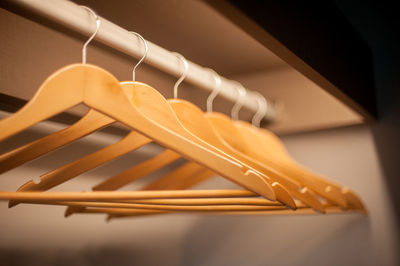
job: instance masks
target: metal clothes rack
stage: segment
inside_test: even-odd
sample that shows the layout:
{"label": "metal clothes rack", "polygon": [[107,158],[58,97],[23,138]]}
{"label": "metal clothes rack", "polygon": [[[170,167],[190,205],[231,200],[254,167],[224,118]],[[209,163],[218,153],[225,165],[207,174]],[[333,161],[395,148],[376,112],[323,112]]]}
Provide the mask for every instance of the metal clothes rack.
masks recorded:
{"label": "metal clothes rack", "polygon": [[[64,0],[13,0],[8,3],[27,9],[68,28],[89,36],[94,32],[95,26],[95,22],[93,17],[87,10],[72,2]],[[132,34],[125,29],[99,16],[101,22],[101,26],[96,36],[96,40],[102,43],[137,59],[141,58],[144,52],[144,47],[140,38]],[[149,48],[147,56],[144,62],[165,72],[177,77],[181,76],[183,69],[181,61],[171,52],[157,45],[147,41]],[[187,81],[198,87],[212,91],[215,87],[215,81],[209,70],[202,67],[192,62],[188,61],[189,65],[189,71],[185,79]],[[231,101],[237,101],[237,97],[238,93],[234,83],[225,78],[221,77],[221,83],[219,95]],[[256,113],[258,107],[256,94],[248,93],[243,102],[243,106]],[[264,119],[272,120],[276,118],[276,109],[270,103]]]}

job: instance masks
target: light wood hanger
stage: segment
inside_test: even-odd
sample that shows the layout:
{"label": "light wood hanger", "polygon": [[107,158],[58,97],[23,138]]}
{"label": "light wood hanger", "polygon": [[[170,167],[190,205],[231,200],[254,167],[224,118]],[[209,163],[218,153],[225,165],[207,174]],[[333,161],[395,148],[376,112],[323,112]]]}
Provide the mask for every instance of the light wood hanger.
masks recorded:
{"label": "light wood hanger", "polygon": [[[186,129],[201,143],[206,142],[221,150],[221,154],[238,158],[237,154],[229,150],[225,149],[224,145],[213,130],[208,121],[204,119],[202,111],[188,102],[181,100],[174,99],[168,101],[179,120]],[[101,183],[93,188],[93,190],[102,190],[104,191],[117,189],[179,158],[179,155],[170,156],[170,152],[167,150],[155,158],[148,160],[121,173]],[[203,170],[197,175],[193,176],[194,173],[198,172],[202,167],[192,162],[191,161],[165,177],[156,181],[143,189],[166,189],[170,188],[174,189],[183,188],[187,188],[211,176],[210,170]],[[306,190],[300,191],[297,185],[287,182],[294,194],[302,199],[318,210],[322,212],[324,211],[323,207],[316,196],[314,196]],[[286,191],[274,189],[277,199],[285,204],[288,204],[288,199],[292,197]],[[270,182],[272,187],[276,187],[275,181],[271,181],[270,178],[252,166],[248,166]],[[179,85],[183,80],[187,72],[187,68],[174,86],[174,95],[177,96],[177,89]],[[66,212],[71,214],[78,208],[72,207]],[[177,54],[185,64],[186,62],[182,55]],[[240,162],[243,164],[244,160],[239,158]]]}
{"label": "light wood hanger", "polygon": [[[195,212],[236,211],[238,212],[245,211],[279,210],[288,208],[282,204],[264,199],[256,198],[252,199],[240,197],[257,197],[260,195],[244,190],[197,190],[191,191],[183,190],[173,191],[140,191],[124,192],[120,191],[116,192],[34,192],[0,192],[0,200],[16,200],[20,202],[27,203],[57,205],[80,207],[105,207],[112,212],[112,209],[118,208],[138,210],[150,210],[157,211],[161,210],[174,211]],[[239,197],[234,204],[225,205],[233,200],[231,198],[218,198],[221,197]],[[78,208],[78,212],[83,209]]]}
{"label": "light wood hanger", "polygon": [[[43,190],[47,190],[97,166],[98,166],[127,152],[137,148],[149,142],[149,139],[135,132],[132,132],[121,141],[76,161],[41,176],[41,181],[38,185],[34,181],[30,181],[20,187],[18,191]],[[271,185],[275,191],[279,193],[279,200],[292,208],[295,208],[294,202],[289,194],[278,184],[275,183]],[[170,113],[172,117],[173,110],[163,109],[163,116],[162,121],[165,117],[165,113]],[[9,207],[14,206],[18,202],[10,202]],[[224,154],[221,151],[220,154]],[[197,140],[194,136],[195,141]],[[159,107],[163,105],[158,105]]]}
{"label": "light wood hanger", "polygon": [[[106,219],[108,222],[116,218],[120,219],[125,218],[138,217],[150,215],[167,214],[178,214],[181,212],[171,211],[149,210],[141,209],[136,209],[100,208],[88,208],[81,211],[81,213],[90,214],[102,214],[107,213],[108,215]],[[260,215],[264,216],[273,215],[304,215],[315,214],[315,211],[311,208],[298,205],[299,208],[294,212],[290,210],[286,209],[279,210],[249,211],[230,211],[196,212],[200,214],[213,215]],[[335,206],[329,206],[325,205],[326,213],[332,214],[339,213],[343,213],[343,209],[339,207]],[[358,210],[350,210],[356,212]]]}
{"label": "light wood hanger", "polygon": [[[167,187],[172,185],[170,184],[174,184],[175,181],[180,181],[179,178],[174,180],[174,173],[171,175],[169,175],[159,180],[157,180],[153,186],[150,184],[149,188],[162,189],[163,187]],[[190,112],[186,111],[186,113],[192,118],[197,116],[195,116],[191,115]],[[195,120],[189,120],[195,123],[192,123],[196,125],[201,125],[201,123],[197,123],[193,121]],[[181,113],[185,113],[185,112],[176,112],[178,111],[174,108],[174,109],[177,114]],[[205,178],[212,175],[213,174],[209,172],[207,176]],[[193,178],[187,178],[187,176],[185,176],[185,179],[190,180]],[[184,121],[185,120],[181,118],[183,117],[179,117],[181,121]],[[268,148],[272,150],[272,148],[270,147],[265,147],[265,149]],[[184,123],[185,126],[189,129],[186,124]],[[182,183],[180,182],[176,182],[176,184]],[[193,185],[197,183],[193,183],[189,185]],[[182,171],[186,174],[188,172]],[[175,106],[172,104],[173,108]],[[254,139],[254,136],[250,136],[253,137]],[[185,108],[181,109],[184,110],[184,109]],[[271,156],[273,156],[272,153]],[[182,169],[184,167],[183,165]],[[359,208],[359,209],[363,210],[360,208]]]}
{"label": "light wood hanger", "polygon": [[[203,112],[194,105],[189,102],[179,99],[168,100],[172,107],[185,128],[189,130],[194,135],[206,141],[215,147],[245,163],[257,171],[263,174],[268,174],[264,177],[269,179],[271,175],[274,182],[279,182],[283,184],[285,188],[288,188],[290,193],[299,199],[313,207],[317,210],[323,212],[324,210],[322,205],[319,201],[317,197],[305,189],[301,191],[301,187],[291,180],[281,176],[272,170],[267,168],[248,157],[236,151],[227,144],[218,134],[207,119],[205,119]],[[180,183],[181,176],[187,175],[187,172],[184,171],[182,175],[178,175],[174,173],[176,175],[170,176],[169,183]],[[177,83],[174,89],[174,94],[176,96],[179,83]],[[164,183],[168,178],[161,179]],[[212,175],[209,173],[204,175]],[[218,84],[217,79],[216,82]]]}
{"label": "light wood hanger", "polygon": [[[316,196],[306,189],[302,189],[298,184],[287,178],[280,175],[276,172],[272,170],[241,153],[236,151],[220,137],[208,120],[204,116],[203,112],[198,107],[187,101],[175,98],[168,101],[184,127],[194,135],[203,140],[227,154],[239,159],[243,163],[256,170],[265,178],[271,180],[270,182],[277,182],[283,184],[284,186],[291,194],[317,210],[323,212],[324,210],[322,205]],[[180,82],[177,82],[174,87],[174,96],[177,97],[177,89]],[[218,80],[216,77],[216,84],[218,87]],[[179,57],[185,62],[184,58],[181,56]]]}
{"label": "light wood hanger", "polygon": [[[4,154],[0,155],[0,173],[3,173],[14,168],[70,143],[87,135],[103,128],[115,122],[115,120],[107,116],[92,109],[90,109],[78,122],[64,129],[37,140],[11,151]],[[134,133],[129,135],[120,143],[114,144],[114,149],[115,157],[120,156],[130,150],[124,146],[130,143],[134,144],[135,138],[141,138],[136,134]],[[82,62],[86,64],[86,49],[89,43],[95,36],[100,26],[100,22],[96,13],[88,7],[81,6],[90,12],[96,19],[96,30],[84,45],[82,51]],[[143,56],[134,67],[132,73],[134,83],[135,81],[135,73],[136,69],[146,57],[148,50],[147,43],[141,35],[135,32],[131,32],[143,40],[145,51]],[[82,162],[87,166],[80,166],[78,162],[74,165],[77,169],[82,168],[81,172],[87,171],[97,166],[98,165],[86,165],[87,161],[97,161],[89,157],[88,160]],[[110,160],[109,150],[106,149],[104,155],[101,152],[97,153],[97,157],[106,157]],[[134,145],[131,150],[139,148]],[[121,147],[122,151],[118,151]]]}
{"label": "light wood hanger", "polygon": [[[264,97],[257,92],[255,92],[258,96],[259,111],[261,111],[257,118],[257,113],[253,118],[252,125],[244,121],[236,121],[235,125],[248,143],[248,146],[253,147],[264,147],[261,155],[259,149],[252,149],[253,153],[258,153],[260,156],[267,157],[272,163],[280,165],[285,168],[290,169],[291,172],[295,174],[296,172],[300,175],[305,177],[306,184],[311,187],[320,187],[320,191],[322,190],[328,193],[332,194],[332,198],[340,193],[345,200],[346,207],[352,206],[364,211],[366,210],[363,204],[357,195],[348,188],[343,188],[334,182],[319,176],[303,168],[293,160],[278,137],[268,130],[259,127],[261,120],[267,110],[267,103]],[[339,196],[337,200],[341,200]]]}
{"label": "light wood hanger", "polygon": [[[28,103],[16,113],[0,122],[0,127],[5,129],[0,132],[0,141],[39,122],[76,105],[82,103],[111,117],[138,131],[162,145],[171,149],[209,168],[230,180],[265,197],[275,200],[275,194],[272,187],[255,172],[234,160],[221,156],[216,149],[206,144],[200,145],[197,140],[182,127],[173,112],[169,112],[169,107],[165,99],[156,91],[148,85],[129,82],[125,82],[120,85],[111,74],[96,66],[84,64],[76,64],[62,68],[47,79]],[[42,189],[42,185],[30,183],[29,189]],[[57,104],[53,103],[57,98]],[[48,187],[52,183],[47,183]]]}
{"label": "light wood hanger", "polygon": [[[167,104],[165,100],[157,91],[147,85],[127,82],[120,85],[113,76],[101,68],[91,65],[74,64],[63,68],[48,78],[29,102],[15,114],[0,121],[0,139],[2,140],[35,124],[80,103],[83,103],[111,117],[140,132],[164,146],[168,147],[209,168],[230,180],[244,187],[268,198],[275,200],[275,195],[272,189],[258,174],[234,161],[221,156],[213,151],[202,146],[192,141],[192,137],[182,128],[175,117],[167,117],[160,106]],[[163,121],[162,126],[153,120]],[[53,103],[57,98],[57,104]],[[175,129],[173,133],[171,128]]]}
{"label": "light wood hanger", "polygon": [[[192,104],[186,101],[178,99],[168,100],[184,127],[196,136],[216,147],[220,149],[224,152],[238,158],[260,172],[271,174],[275,177],[279,178],[286,188],[289,187],[289,192],[299,199],[313,207],[320,212],[324,212],[324,206],[319,202],[318,198],[309,191],[301,187],[290,179],[284,179],[280,176],[269,169],[259,164],[250,158],[235,151],[221,139],[210,124],[208,120],[205,119],[202,111]],[[201,167],[191,162],[189,162],[166,176],[157,180],[143,189],[184,189],[194,185],[210,177],[214,174],[207,170],[201,170]],[[125,174],[108,180],[97,186],[101,190],[107,190],[119,188],[123,185],[125,185],[127,180],[131,181],[136,179],[136,175],[130,176]],[[131,169],[126,172],[132,173],[136,170],[141,174],[142,165],[140,165]],[[174,91],[174,95],[177,96],[177,88],[182,79],[175,84]],[[77,207],[70,207],[67,213],[72,214]],[[150,160],[141,164],[147,166]],[[201,177],[196,179],[196,176]],[[270,178],[266,176],[264,178]]]}
{"label": "light wood hanger", "polygon": [[[116,121],[92,109],[90,109],[79,121],[71,126],[16,149],[0,156],[0,171],[4,172],[20,165],[67,144],[115,122]],[[50,188],[87,171],[140,147],[145,144],[149,143],[151,140],[133,131],[120,141],[103,149],[49,173],[42,176],[41,187],[34,187],[37,189],[45,190]],[[133,80],[135,77],[135,71],[137,67],[143,60],[147,53],[147,44],[144,42],[146,49],[144,55],[135,66],[133,69]],[[32,189],[32,182],[27,182],[20,190],[28,190]],[[171,159],[173,152],[169,151],[157,157],[167,157],[167,160]],[[16,205],[16,202],[11,202],[10,206]]]}
{"label": "light wood hanger", "polygon": [[[175,115],[178,115],[178,118],[184,128],[201,144],[206,143],[210,144],[218,150],[221,155],[227,156],[233,158],[237,158],[236,154],[221,149],[222,146],[207,121],[205,120],[201,111],[186,101],[175,99],[173,100],[168,100],[169,105],[170,104]],[[121,187],[122,184],[125,184],[128,177],[132,172],[145,167],[149,167],[153,160],[149,160],[142,164],[127,171],[121,175],[114,177],[109,181],[106,181],[100,184],[101,190],[109,190],[116,187]],[[290,206],[295,207],[290,201],[291,196],[280,186],[280,189],[275,189],[275,193],[278,200]],[[188,172],[198,171],[198,166],[190,163],[186,165],[184,172],[180,172],[180,175],[176,178],[181,178],[182,176],[186,176]],[[270,183],[273,188],[278,187],[276,180],[272,182],[269,177],[252,167],[245,164],[248,168],[258,172],[264,178]],[[174,95],[177,96],[177,89],[179,85],[183,80],[187,72],[187,68],[174,87]],[[179,53],[178,55],[187,66],[186,61]],[[243,160],[239,159],[241,164],[244,164]],[[132,181],[132,176],[128,178]],[[177,171],[174,175],[178,175]],[[169,179],[161,179],[165,181]],[[190,169],[191,166],[195,169]],[[318,199],[314,198],[317,202]],[[323,208],[319,206],[321,210]]]}
{"label": "light wood hanger", "polygon": [[222,189],[213,190],[209,189],[207,190],[172,190],[140,191],[102,191],[80,192],[53,192],[31,191],[18,191],[14,192],[6,191],[0,191],[0,200],[41,201],[107,201],[129,200],[152,199],[176,199],[209,198],[249,197],[260,197],[260,195],[252,191],[240,189],[228,189],[220,190]]}
{"label": "light wood hanger", "polygon": [[[247,214],[265,214],[265,211],[282,210],[287,210],[287,208],[279,203],[259,198],[241,198],[244,197],[258,197],[259,195],[246,190],[195,190],[193,191],[183,190],[173,191],[135,191],[127,192],[123,191],[113,192],[10,192],[0,192],[0,200],[9,200],[11,199],[26,203],[58,205],[73,206],[88,206],[101,209],[94,211],[111,214],[129,215],[133,213],[137,215],[144,214],[157,214],[161,211],[198,212],[233,212],[230,214],[241,214],[244,212]],[[299,210],[304,209],[310,210],[310,208],[298,201]],[[325,202],[324,207],[336,210],[335,206]],[[223,197],[238,197],[234,205],[231,204],[232,198],[227,199]],[[93,212],[91,209],[82,209],[82,212],[89,213]],[[293,214],[299,214],[299,211],[291,212]],[[228,205],[223,205],[226,203],[231,203]]]}
{"label": "light wood hanger", "polygon": [[305,178],[303,176],[299,176],[299,173],[291,171],[272,163],[270,159],[261,152],[265,149],[260,149],[260,145],[256,143],[254,139],[249,139],[249,135],[244,138],[242,134],[231,120],[226,115],[219,113],[207,113],[207,117],[225,141],[231,145],[236,149],[252,157],[266,165],[271,167],[301,183],[305,187],[307,186],[313,189],[313,191],[339,205],[339,206],[346,207],[347,205],[345,200],[341,193],[334,193],[338,191],[326,191],[319,186],[316,185],[311,182],[305,182]]}
{"label": "light wood hanger", "polygon": [[[264,145],[272,145],[274,154],[280,154],[279,159],[280,160],[289,167],[295,168],[302,172],[308,176],[313,180],[319,180],[316,182],[324,182],[328,183],[332,187],[336,187],[337,190],[341,190],[342,195],[346,198],[346,200],[350,205],[366,211],[365,207],[359,197],[352,191],[346,187],[341,187],[333,182],[327,179],[321,177],[309,171],[301,166],[295,161],[294,161],[286,150],[284,146],[281,142],[278,137],[276,137],[273,133],[261,128],[256,128],[255,132],[257,133]],[[276,144],[271,144],[274,142]]]}
{"label": "light wood hanger", "polygon": [[[163,97],[150,86],[140,83],[125,82],[120,85],[114,77],[104,70],[96,66],[81,64],[74,64],[66,67],[58,71],[48,78],[35,95],[24,107],[15,114],[5,119],[0,122],[0,139],[2,140],[58,113],[68,109],[75,105],[82,103],[138,131],[137,135],[148,141],[152,140],[206,167],[232,181],[262,196],[275,200],[275,192],[283,187],[271,187],[257,172],[210,145],[200,142],[181,125],[175,115],[167,111],[167,103]],[[33,186],[29,189],[41,189],[42,180],[37,187]],[[44,181],[44,186],[50,186],[51,182]],[[57,99],[57,105],[54,105],[54,99]],[[16,196],[13,200],[22,200]],[[30,193],[28,192],[16,192],[20,193]]]}
{"label": "light wood hanger", "polygon": [[[201,205],[195,205],[185,204],[181,205],[173,204],[165,204],[131,203],[98,202],[72,202],[56,201],[50,200],[52,201],[23,201],[23,203],[41,204],[48,205],[60,205],[64,206],[85,207],[99,207],[108,209],[121,208],[129,210],[133,209],[136,210],[140,209],[147,210],[153,210],[158,211],[162,210],[171,211],[196,212],[201,211],[238,211],[236,212],[245,211],[256,211],[279,210],[287,210],[288,208],[282,205],[272,205],[272,206],[265,204],[264,205],[258,204],[229,204],[225,205],[219,204],[209,205],[211,204]],[[225,200],[229,201],[232,199],[227,199]],[[68,216],[68,213],[65,214]]]}
{"label": "light wood hanger", "polygon": [[[125,218],[140,217],[149,215],[170,214],[179,214],[180,212],[165,211],[151,210],[140,210],[112,209],[108,211],[102,208],[89,208],[82,211],[81,213],[90,214],[103,214],[107,211],[108,217],[107,215],[106,221],[109,222],[117,217],[118,219]],[[204,215],[260,215],[265,216],[274,215],[272,216],[281,215],[306,215],[315,214],[315,211],[311,208],[304,207],[306,208],[300,208],[294,212],[290,210],[286,209],[279,210],[249,211],[226,211],[204,212],[195,212]],[[338,213],[342,213],[343,211],[341,208],[334,206],[330,207],[326,207],[326,213],[333,214]]]}
{"label": "light wood hanger", "polygon": [[301,187],[291,180],[260,164],[248,157],[233,149],[221,139],[207,119],[204,117],[204,113],[197,107],[189,102],[182,100],[175,99],[169,101],[179,119],[186,128],[195,135],[206,141],[215,147],[232,156],[239,159],[239,160],[260,173],[265,178],[269,179],[271,183],[276,182],[280,183],[287,189],[290,194],[319,211],[324,212],[323,206],[319,201],[317,197],[307,190],[301,190]]}
{"label": "light wood hanger", "polygon": [[[278,145],[274,147],[273,144],[271,149],[264,153],[264,156],[269,158],[271,162],[285,169],[286,172],[297,173],[303,177],[303,183],[308,186],[313,188],[317,191],[324,191],[325,195],[321,192],[317,193],[323,196],[327,197],[327,199],[336,203],[332,198],[339,193],[344,200],[346,205],[340,205],[347,208],[351,206],[359,208],[361,210],[366,210],[359,198],[356,194],[347,188],[343,188],[339,185],[325,178],[320,177],[313,173],[301,167],[296,163],[293,160],[289,161],[289,157],[283,157],[285,153],[281,153],[281,157],[272,158],[271,153],[278,154],[279,150],[277,149]],[[258,146],[265,147],[263,150],[268,150],[265,148],[270,147],[270,141],[266,142],[261,141],[266,137],[265,130],[257,132],[258,130],[243,122],[237,121],[235,124],[246,139],[252,136],[253,140]],[[329,199],[325,194],[330,194]],[[315,189],[320,186],[320,189]]]}

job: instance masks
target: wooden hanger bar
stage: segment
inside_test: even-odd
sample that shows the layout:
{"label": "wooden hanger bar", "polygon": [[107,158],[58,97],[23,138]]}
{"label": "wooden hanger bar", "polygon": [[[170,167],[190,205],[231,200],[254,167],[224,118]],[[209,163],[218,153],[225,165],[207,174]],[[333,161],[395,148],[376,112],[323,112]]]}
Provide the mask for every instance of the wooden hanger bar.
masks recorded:
{"label": "wooden hanger bar", "polygon": [[[128,218],[138,216],[150,215],[163,214],[170,214],[183,213],[181,212],[160,210],[140,209],[128,209],[116,208],[112,209],[96,208],[89,208],[78,211],[77,213],[108,214],[107,221],[116,218]],[[201,211],[193,211],[197,214],[216,215],[302,215],[313,214],[317,213],[311,208],[305,207],[304,208],[300,208],[295,211],[290,210],[286,209],[272,210],[246,211]],[[360,211],[354,210],[344,210],[338,207],[329,207],[325,209],[327,214],[333,214],[353,212],[357,213]]]}
{"label": "wooden hanger bar", "polygon": [[[150,200],[126,202],[91,202],[61,201],[27,200],[22,202],[32,204],[54,205],[83,207],[87,207],[89,211],[95,209],[99,210],[95,213],[116,214],[122,214],[126,215],[135,214],[139,215],[144,214],[156,214],[172,212],[208,212],[212,213],[216,212],[241,214],[242,213],[250,214],[252,213],[276,211],[289,211],[286,213],[295,213],[300,210],[305,209],[313,210],[300,202],[296,202],[298,207],[297,211],[289,210],[283,204],[279,205],[269,202],[267,204],[263,205],[258,204],[257,199],[253,202],[243,198],[242,204],[223,204],[223,200],[222,198],[220,204],[193,205],[179,204],[186,201],[197,200],[195,199],[177,199],[175,200],[166,200],[164,204],[158,204],[160,200],[152,200],[153,203],[149,202]],[[324,207],[325,208],[336,213],[349,211],[325,202]],[[86,213],[84,209],[79,209],[76,211]],[[357,211],[362,213],[362,211],[355,209],[349,209],[352,211]],[[220,199],[210,199],[216,202]],[[65,216],[69,216],[68,210]],[[204,200],[199,198],[199,202]],[[313,211],[308,213],[314,213]]]}
{"label": "wooden hanger bar", "polygon": [[0,192],[0,200],[9,200],[24,201],[28,200],[43,201],[90,201],[113,200],[122,200],[145,199],[155,199],[190,198],[195,198],[238,197],[259,197],[258,194],[245,190],[170,190],[166,191],[106,191],[84,192],[10,192],[4,191]]}
{"label": "wooden hanger bar", "polygon": [[257,211],[280,210],[287,210],[288,208],[282,204],[277,206],[261,205],[177,205],[155,204],[148,204],[126,203],[100,202],[80,202],[58,201],[23,201],[23,203],[41,204],[48,205],[76,206],[83,207],[119,208],[126,209],[143,209],[158,210],[190,212],[197,211]]}
{"label": "wooden hanger bar", "polygon": [[[27,9],[61,25],[90,37],[93,33],[95,22],[91,14],[86,10],[80,6],[72,2],[64,0],[55,1],[39,0],[16,0],[12,1],[6,1],[7,4]],[[143,56],[144,50],[143,43],[141,39],[128,31],[99,16],[101,21],[101,25],[95,39],[100,42],[115,49],[133,57],[139,59]],[[182,67],[180,60],[171,52],[148,41],[147,42],[149,49],[144,62],[176,77],[181,77]],[[190,71],[184,80],[187,81],[198,87],[211,91],[215,88],[215,81],[210,77],[210,71],[192,62],[188,61]],[[234,84],[221,76],[221,83],[219,95],[231,101],[235,102],[237,97],[237,91]],[[244,100],[244,107],[252,111],[257,111],[257,97],[249,93]],[[272,121],[276,116],[276,110],[271,102],[265,118]]]}

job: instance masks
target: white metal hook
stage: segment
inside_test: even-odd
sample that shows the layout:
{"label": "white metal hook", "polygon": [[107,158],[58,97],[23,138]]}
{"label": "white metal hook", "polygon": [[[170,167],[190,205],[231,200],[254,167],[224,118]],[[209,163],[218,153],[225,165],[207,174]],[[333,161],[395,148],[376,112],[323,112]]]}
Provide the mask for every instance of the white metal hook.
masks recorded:
{"label": "white metal hook", "polygon": [[237,89],[238,94],[238,98],[237,101],[233,107],[231,112],[231,116],[232,120],[238,120],[239,118],[239,112],[243,105],[247,92],[243,85],[236,81],[233,82],[237,84],[236,90]]}
{"label": "white metal hook", "polygon": [[148,52],[148,46],[147,42],[140,34],[136,32],[131,31],[129,32],[134,34],[142,40],[145,47],[145,51],[143,56],[137,63],[134,67],[132,73],[132,80],[135,81],[135,73],[136,69],[143,61],[146,57]]}
{"label": "white metal hook", "polygon": [[87,40],[82,49],[82,64],[86,64],[86,60],[87,56],[86,57],[87,52],[86,52],[88,44],[90,43],[97,34],[99,30],[101,22],[97,14],[90,8],[86,6],[82,6],[81,4],[81,7],[87,10],[95,17],[96,23],[96,29],[95,31],[88,40]]}
{"label": "white metal hook", "polygon": [[255,91],[252,93],[257,95],[256,101],[257,100],[258,105],[258,109],[252,119],[252,125],[255,127],[261,127],[261,121],[264,116],[265,118],[265,116],[267,112],[267,101],[264,96],[260,93],[256,91]]}
{"label": "white metal hook", "polygon": [[178,87],[186,77],[189,69],[189,65],[186,59],[180,54],[176,52],[173,52],[173,54],[174,54],[184,63],[185,69],[181,76],[175,84],[174,87],[174,98],[176,99],[178,95]]}
{"label": "white metal hook", "polygon": [[216,72],[212,69],[209,68],[208,70],[212,73],[215,80],[216,85],[213,90],[211,94],[208,96],[207,101],[207,112],[212,112],[212,108],[213,102],[216,97],[220,91],[221,87],[221,79],[217,72]]}

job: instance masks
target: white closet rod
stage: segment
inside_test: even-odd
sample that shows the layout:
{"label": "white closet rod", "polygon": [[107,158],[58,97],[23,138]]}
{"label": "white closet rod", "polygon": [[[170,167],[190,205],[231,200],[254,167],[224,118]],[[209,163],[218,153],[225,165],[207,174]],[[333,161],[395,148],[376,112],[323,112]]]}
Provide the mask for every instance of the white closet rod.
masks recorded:
{"label": "white closet rod", "polygon": [[[12,3],[31,10],[49,19],[57,22],[69,28],[89,36],[95,31],[95,22],[93,17],[88,11],[76,4],[65,0],[13,0]],[[110,22],[103,18],[99,17],[101,20],[101,26],[95,39],[113,48],[133,57],[138,59],[142,57],[144,50],[143,43],[138,37],[115,24]],[[172,53],[148,41],[149,50],[145,62],[169,74],[179,77],[184,69],[182,62]],[[189,65],[189,71],[185,80],[197,86],[212,91],[215,86],[215,81],[210,71],[194,63],[188,61]],[[222,79],[220,92],[218,96],[222,96],[231,101],[236,102],[238,94],[234,84],[221,76]],[[258,106],[256,96],[248,91],[243,106],[256,113]],[[272,121],[276,116],[276,109],[270,104],[265,118]]]}

